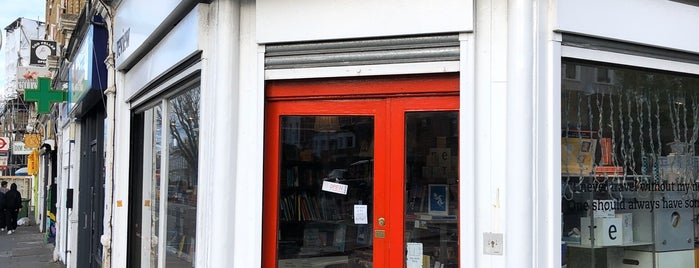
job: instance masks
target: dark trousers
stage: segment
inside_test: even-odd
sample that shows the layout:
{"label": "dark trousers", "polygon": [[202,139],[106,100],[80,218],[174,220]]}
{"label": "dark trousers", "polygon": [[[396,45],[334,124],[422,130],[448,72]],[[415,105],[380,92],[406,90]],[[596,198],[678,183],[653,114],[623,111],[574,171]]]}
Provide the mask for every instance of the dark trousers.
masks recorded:
{"label": "dark trousers", "polygon": [[19,209],[7,209],[6,212],[6,216],[7,230],[15,230],[17,227],[17,219],[19,211]]}
{"label": "dark trousers", "polygon": [[1,210],[0,208],[0,228],[6,228],[7,226],[6,221],[7,223],[7,219],[6,213],[7,215],[6,209],[2,208]]}

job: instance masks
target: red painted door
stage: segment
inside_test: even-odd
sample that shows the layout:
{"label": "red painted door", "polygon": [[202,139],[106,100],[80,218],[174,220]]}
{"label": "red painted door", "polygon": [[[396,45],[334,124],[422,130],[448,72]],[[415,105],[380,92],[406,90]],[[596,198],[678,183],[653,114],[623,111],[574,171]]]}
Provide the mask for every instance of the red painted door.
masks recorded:
{"label": "red painted door", "polygon": [[[431,266],[452,263],[458,265],[455,245],[458,234],[456,222],[458,193],[449,192],[457,183],[455,146],[458,140],[458,78],[453,75],[443,75],[356,80],[300,81],[275,82],[268,84],[266,108],[263,243],[263,267],[413,267],[416,263],[429,262]],[[430,153],[444,153],[445,159],[430,158]],[[428,200],[432,194],[441,194],[440,202]]]}

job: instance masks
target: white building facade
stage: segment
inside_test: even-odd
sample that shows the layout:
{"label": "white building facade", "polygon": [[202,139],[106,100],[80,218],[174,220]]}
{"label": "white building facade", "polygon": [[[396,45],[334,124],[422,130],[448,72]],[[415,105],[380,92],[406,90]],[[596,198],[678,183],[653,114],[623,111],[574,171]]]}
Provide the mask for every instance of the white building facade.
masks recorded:
{"label": "white building facade", "polygon": [[[689,267],[694,264],[693,190],[694,180],[695,129],[699,66],[699,38],[680,27],[699,24],[699,7],[684,1],[470,1],[446,0],[438,4],[397,1],[149,1],[122,0],[114,3],[107,19],[113,65],[106,100],[104,224],[102,240],[104,265],[116,267],[400,267],[561,267],[628,267],[634,263],[647,267]],[[659,206],[653,210],[629,205],[644,201]],[[594,205],[617,202],[615,208]]]}

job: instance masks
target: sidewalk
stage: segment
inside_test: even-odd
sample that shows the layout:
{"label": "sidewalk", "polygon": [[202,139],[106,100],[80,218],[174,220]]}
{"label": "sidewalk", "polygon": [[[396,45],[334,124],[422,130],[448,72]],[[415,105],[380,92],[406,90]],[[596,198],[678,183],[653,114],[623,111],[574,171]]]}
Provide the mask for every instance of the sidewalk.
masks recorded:
{"label": "sidewalk", "polygon": [[44,233],[39,233],[37,225],[29,226],[18,226],[16,231],[8,236],[7,231],[0,232],[0,267],[20,267],[53,268],[66,267],[60,262],[53,262],[53,244],[46,244],[44,241]]}

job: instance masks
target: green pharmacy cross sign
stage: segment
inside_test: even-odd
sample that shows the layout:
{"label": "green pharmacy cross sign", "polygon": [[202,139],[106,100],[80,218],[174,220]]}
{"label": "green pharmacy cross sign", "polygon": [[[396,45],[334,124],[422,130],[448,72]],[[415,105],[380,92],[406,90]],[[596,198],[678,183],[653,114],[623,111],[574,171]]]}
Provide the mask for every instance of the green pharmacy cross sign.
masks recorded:
{"label": "green pharmacy cross sign", "polygon": [[55,90],[51,89],[51,78],[39,77],[38,80],[38,89],[25,89],[25,101],[37,102],[37,114],[49,114],[52,103],[67,101],[67,92],[59,90]]}

